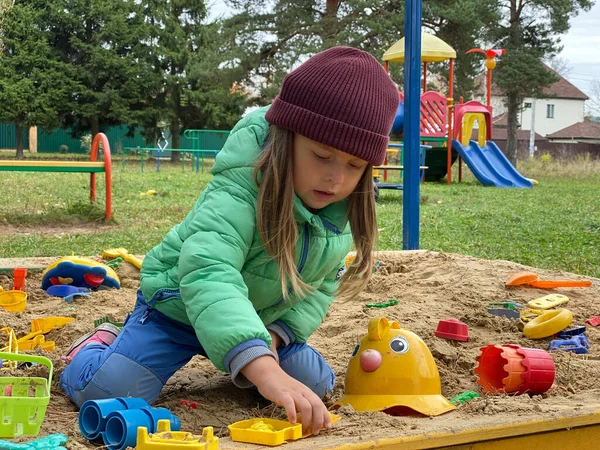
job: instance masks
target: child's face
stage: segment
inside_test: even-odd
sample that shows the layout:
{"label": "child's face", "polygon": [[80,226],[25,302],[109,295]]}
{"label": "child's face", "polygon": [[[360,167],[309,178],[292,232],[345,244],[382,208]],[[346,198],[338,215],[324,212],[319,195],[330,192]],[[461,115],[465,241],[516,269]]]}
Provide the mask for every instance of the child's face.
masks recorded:
{"label": "child's face", "polygon": [[314,209],[320,209],[346,198],[353,192],[361,178],[369,162],[307,138],[296,133],[294,137],[293,162],[293,179],[295,192],[307,207]]}

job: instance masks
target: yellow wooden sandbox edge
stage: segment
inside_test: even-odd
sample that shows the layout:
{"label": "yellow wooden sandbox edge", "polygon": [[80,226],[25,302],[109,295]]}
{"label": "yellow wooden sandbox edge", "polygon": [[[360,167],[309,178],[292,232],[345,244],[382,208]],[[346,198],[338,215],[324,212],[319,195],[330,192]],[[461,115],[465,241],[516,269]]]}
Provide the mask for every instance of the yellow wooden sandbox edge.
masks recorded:
{"label": "yellow wooden sandbox edge", "polygon": [[351,444],[346,444],[330,448],[330,450],[396,449],[401,450],[416,450],[437,448],[473,450],[502,450],[516,448],[531,450],[580,450],[596,448],[600,439],[600,404],[595,405],[586,405],[585,412],[573,412],[578,415],[529,420],[510,424],[485,427],[479,427],[453,432],[439,432],[394,438],[383,438]]}

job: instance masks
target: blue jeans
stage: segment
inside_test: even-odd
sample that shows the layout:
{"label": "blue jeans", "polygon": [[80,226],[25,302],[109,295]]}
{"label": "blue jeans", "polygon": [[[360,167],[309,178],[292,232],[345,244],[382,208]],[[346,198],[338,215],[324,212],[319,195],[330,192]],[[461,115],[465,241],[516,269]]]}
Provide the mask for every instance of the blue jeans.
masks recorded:
{"label": "blue jeans", "polygon": [[[158,397],[162,388],[169,378],[197,354],[207,357],[192,327],[169,318],[155,309],[149,307],[139,293],[133,312],[129,315],[121,332],[110,346],[93,343],[82,347],[61,374],[60,385],[72,401],[79,406],[88,400],[118,397],[140,397],[151,403]],[[287,374],[303,383],[321,397],[333,389],[335,378],[333,371],[322,356],[316,350],[304,343],[300,344],[295,343],[278,349],[280,366]]]}

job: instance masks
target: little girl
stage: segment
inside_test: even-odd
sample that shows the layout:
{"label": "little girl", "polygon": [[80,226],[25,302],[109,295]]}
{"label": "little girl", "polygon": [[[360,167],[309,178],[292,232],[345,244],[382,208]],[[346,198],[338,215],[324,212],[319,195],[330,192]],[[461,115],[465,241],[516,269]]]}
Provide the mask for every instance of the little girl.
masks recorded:
{"label": "little girl", "polygon": [[[305,342],[322,322],[337,293],[347,296],[358,294],[369,281],[372,268],[372,250],[377,231],[371,166],[383,163],[390,131],[399,102],[396,87],[380,64],[368,53],[348,47],[333,47],[314,56],[286,76],[280,92],[272,105],[249,114],[234,127],[223,149],[219,153],[212,171],[214,176],[187,217],[169,231],[163,241],[146,254],[141,272],[141,285],[133,312],[129,315],[122,330],[105,323],[73,343],[66,356],[70,363],[60,376],[61,387],[79,407],[85,400],[125,396],[140,397],[152,403],[168,379],[197,353],[207,358],[219,369],[230,373],[234,384],[243,388],[255,386],[261,395],[283,407],[292,424],[300,411],[304,429],[315,433],[331,424],[322,397],[334,388],[335,375],[323,357]],[[337,280],[353,241],[358,255],[341,280]]]}

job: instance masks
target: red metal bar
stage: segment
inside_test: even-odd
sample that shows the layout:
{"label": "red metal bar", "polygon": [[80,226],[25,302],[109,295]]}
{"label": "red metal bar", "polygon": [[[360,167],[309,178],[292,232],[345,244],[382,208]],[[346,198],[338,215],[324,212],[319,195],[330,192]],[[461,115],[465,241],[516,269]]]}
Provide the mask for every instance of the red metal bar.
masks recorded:
{"label": "red metal bar", "polygon": [[[384,182],[387,181],[388,170],[384,170],[383,173],[383,178]],[[387,152],[386,150],[384,161],[384,165],[387,166],[388,162],[388,159]]]}
{"label": "red metal bar", "polygon": [[425,61],[423,64],[423,93],[427,92],[427,64]]}
{"label": "red metal bar", "polygon": [[[94,138],[91,149],[90,161],[94,162],[98,161],[99,147],[99,143],[102,142],[104,157],[104,166],[106,190],[106,203],[105,220],[110,221],[112,214],[112,162],[110,148],[108,140],[104,133],[98,133]],[[90,199],[93,204],[96,200],[96,173],[90,173]]]}
{"label": "red metal bar", "polygon": [[[91,203],[96,203],[96,175],[93,171],[90,174],[90,199]],[[98,145],[99,139],[98,137],[100,133],[98,133],[94,139],[92,145],[90,155],[90,162],[94,162],[98,161]]]}
{"label": "red metal bar", "polygon": [[447,155],[447,184],[451,184],[452,149],[453,133],[454,124],[453,103],[453,88],[454,66],[454,60],[450,58],[449,71],[448,106],[448,132]]}
{"label": "red metal bar", "polygon": [[486,105],[489,106],[491,105],[491,89],[492,75],[492,71],[488,69],[487,72],[487,79],[486,98]]}
{"label": "red metal bar", "polygon": [[[488,69],[487,74],[487,106],[490,107],[490,112],[491,110],[491,97],[492,75],[492,70]],[[487,130],[487,133],[489,137],[488,140],[492,139],[493,135],[492,131],[493,121],[490,113],[490,119]]]}

